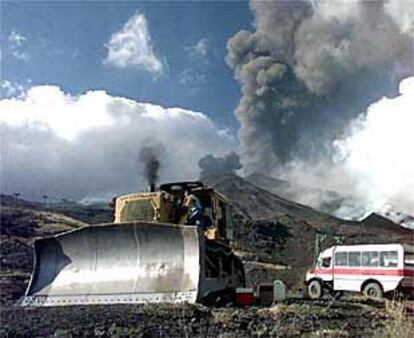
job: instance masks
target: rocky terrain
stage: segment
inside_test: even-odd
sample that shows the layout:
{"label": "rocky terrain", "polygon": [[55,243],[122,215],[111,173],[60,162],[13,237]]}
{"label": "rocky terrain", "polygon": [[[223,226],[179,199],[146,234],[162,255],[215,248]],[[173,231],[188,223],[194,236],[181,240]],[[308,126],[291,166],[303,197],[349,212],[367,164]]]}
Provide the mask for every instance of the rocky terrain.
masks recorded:
{"label": "rocky terrain", "polygon": [[[283,336],[365,337],[370,336],[409,337],[413,331],[412,323],[403,316],[404,308],[389,302],[374,303],[358,298],[346,298],[340,301],[331,299],[315,302],[294,298],[270,308],[237,308],[233,307],[209,308],[199,305],[150,305],[140,306],[132,305],[92,306],[26,309],[13,306],[23,294],[30,277],[32,266],[32,243],[34,238],[57,233],[91,223],[107,222],[111,220],[111,210],[103,205],[85,205],[62,203],[46,207],[42,204],[23,201],[2,196],[0,214],[1,218],[0,251],[1,336],[109,336],[182,337],[198,336],[202,337]],[[319,243],[323,248],[337,242],[352,243],[364,242],[370,243],[413,241],[413,232],[375,214],[362,222],[346,222],[280,197],[234,175],[207,178],[208,182],[228,197],[234,208],[235,239],[233,246],[244,262],[248,283],[269,282],[277,278],[282,279],[293,292],[302,289],[305,270],[313,263],[317,234],[322,234]]]}
{"label": "rocky terrain", "polygon": [[124,305],[90,306],[26,309],[5,308],[2,312],[2,325],[0,331],[1,336],[41,336],[52,337],[106,336],[169,337],[284,337],[288,336],[327,337],[410,337],[410,333],[413,328],[412,324],[399,317],[399,312],[385,307],[384,304],[361,301],[313,302],[291,301],[268,308],[259,308],[255,307],[245,308],[209,308],[199,305]]}

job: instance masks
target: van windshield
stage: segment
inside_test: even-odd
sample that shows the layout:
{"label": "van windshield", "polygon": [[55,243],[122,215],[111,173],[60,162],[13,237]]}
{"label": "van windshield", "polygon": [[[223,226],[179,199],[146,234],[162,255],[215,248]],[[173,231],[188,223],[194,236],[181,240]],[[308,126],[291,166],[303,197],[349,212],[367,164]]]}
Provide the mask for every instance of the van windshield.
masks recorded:
{"label": "van windshield", "polygon": [[318,267],[327,268],[331,266],[331,257],[322,257],[324,258],[320,258],[318,263]]}

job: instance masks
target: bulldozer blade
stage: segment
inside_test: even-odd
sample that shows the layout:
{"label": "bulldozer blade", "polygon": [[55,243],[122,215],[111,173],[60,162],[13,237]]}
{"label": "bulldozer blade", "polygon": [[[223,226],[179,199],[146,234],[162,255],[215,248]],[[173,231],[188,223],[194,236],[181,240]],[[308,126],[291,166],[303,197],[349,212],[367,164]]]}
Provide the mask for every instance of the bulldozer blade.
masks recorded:
{"label": "bulldozer blade", "polygon": [[89,226],[35,241],[34,248],[34,267],[31,279],[21,305],[26,306],[48,306],[82,304],[135,303],[160,302],[185,302],[194,303],[197,299],[200,271],[200,237],[196,227],[144,222]]}

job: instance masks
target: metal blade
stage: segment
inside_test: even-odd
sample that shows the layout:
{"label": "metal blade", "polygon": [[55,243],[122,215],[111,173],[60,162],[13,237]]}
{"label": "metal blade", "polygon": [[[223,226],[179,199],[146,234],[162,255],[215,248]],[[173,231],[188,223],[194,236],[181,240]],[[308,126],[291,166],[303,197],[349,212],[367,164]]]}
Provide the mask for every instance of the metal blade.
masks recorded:
{"label": "metal blade", "polygon": [[153,223],[133,222],[135,223],[111,224],[85,227],[49,238],[37,240],[35,244],[35,264],[32,278],[21,305],[45,306],[52,305],[120,303],[171,302],[195,302],[197,298],[200,272],[200,252],[199,235],[196,227]]}

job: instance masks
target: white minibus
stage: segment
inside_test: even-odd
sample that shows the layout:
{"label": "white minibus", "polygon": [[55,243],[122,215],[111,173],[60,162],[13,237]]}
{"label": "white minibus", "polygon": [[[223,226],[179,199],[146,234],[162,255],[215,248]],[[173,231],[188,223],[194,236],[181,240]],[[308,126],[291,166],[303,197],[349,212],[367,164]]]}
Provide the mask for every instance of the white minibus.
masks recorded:
{"label": "white minibus", "polygon": [[349,291],[361,292],[368,297],[377,299],[382,298],[385,293],[397,290],[412,295],[414,290],[414,245],[406,244],[363,244],[359,245],[352,245],[334,246],[327,249],[320,253],[316,265],[306,273],[306,287],[307,295],[313,299],[320,299],[326,290],[333,294],[338,292]]}

